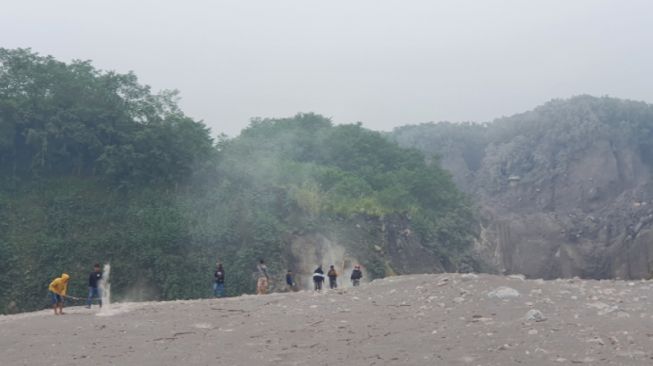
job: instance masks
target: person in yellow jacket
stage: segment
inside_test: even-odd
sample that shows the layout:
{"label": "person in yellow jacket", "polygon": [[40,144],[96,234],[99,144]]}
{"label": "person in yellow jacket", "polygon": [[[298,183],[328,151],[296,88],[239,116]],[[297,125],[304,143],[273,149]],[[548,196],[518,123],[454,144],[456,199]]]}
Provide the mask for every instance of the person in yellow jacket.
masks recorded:
{"label": "person in yellow jacket", "polygon": [[[64,298],[66,297],[67,289],[70,276],[63,272],[62,276],[55,279],[50,283],[48,288],[49,292],[52,302],[55,315],[63,315]],[[56,310],[59,309],[59,312]]]}

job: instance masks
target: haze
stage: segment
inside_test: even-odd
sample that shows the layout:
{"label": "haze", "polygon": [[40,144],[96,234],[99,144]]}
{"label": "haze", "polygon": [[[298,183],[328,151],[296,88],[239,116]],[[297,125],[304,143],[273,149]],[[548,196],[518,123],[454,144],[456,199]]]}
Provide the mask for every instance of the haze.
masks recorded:
{"label": "haze", "polygon": [[4,1],[0,13],[0,47],[29,47],[42,54],[50,54],[62,60],[89,59],[99,68],[124,72],[133,70],[142,82],[156,89],[180,89],[182,98],[181,106],[189,116],[206,121],[214,133],[236,135],[252,117],[278,117],[313,111],[331,117],[335,123],[363,122],[366,127],[384,131],[402,124],[444,120],[459,121],[483,121],[526,110],[553,98],[582,94],[605,95],[653,102],[652,51],[653,38],[652,5],[647,1],[382,1],[376,0],[332,1],[107,1],[70,0],[64,1]]}

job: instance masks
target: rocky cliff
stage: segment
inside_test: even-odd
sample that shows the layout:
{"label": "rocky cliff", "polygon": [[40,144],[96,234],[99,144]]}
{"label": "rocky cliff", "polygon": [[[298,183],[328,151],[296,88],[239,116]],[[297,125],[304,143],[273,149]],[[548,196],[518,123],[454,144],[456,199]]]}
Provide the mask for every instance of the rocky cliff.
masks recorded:
{"label": "rocky cliff", "polygon": [[442,257],[429,250],[414,232],[409,220],[399,215],[392,215],[383,219],[362,217],[344,222],[333,222],[323,225],[319,231],[307,232],[295,232],[287,240],[289,244],[285,257],[289,258],[290,265],[295,269],[297,286],[303,289],[312,289],[312,273],[318,263],[333,265],[345,283],[354,265],[362,263],[366,278],[370,279],[406,273],[429,273],[461,270],[465,271],[474,270],[472,258],[456,261],[456,258]]}
{"label": "rocky cliff", "polygon": [[479,235],[475,252],[492,270],[507,273],[522,273],[530,277],[648,278],[653,270],[653,207],[652,152],[653,106],[643,103],[615,99],[581,96],[566,100],[555,100],[528,112],[482,124],[426,124],[399,128],[393,132],[393,138],[402,145],[415,147],[439,158],[443,166],[451,172],[458,186],[470,194],[478,204],[480,219]]}

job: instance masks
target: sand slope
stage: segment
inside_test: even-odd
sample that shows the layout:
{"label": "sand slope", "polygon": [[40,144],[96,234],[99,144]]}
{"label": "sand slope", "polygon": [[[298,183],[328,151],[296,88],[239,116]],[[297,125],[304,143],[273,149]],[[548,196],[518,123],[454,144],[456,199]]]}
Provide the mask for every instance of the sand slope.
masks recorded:
{"label": "sand slope", "polygon": [[360,288],[312,293],[276,294],[225,299],[113,305],[111,314],[99,316],[96,309],[70,308],[64,317],[56,317],[48,311],[0,317],[0,365],[382,365],[548,365],[552,364],[653,365],[653,306],[650,301],[653,282],[588,281],[576,280],[536,281],[485,275],[440,274],[395,277],[372,282]]}

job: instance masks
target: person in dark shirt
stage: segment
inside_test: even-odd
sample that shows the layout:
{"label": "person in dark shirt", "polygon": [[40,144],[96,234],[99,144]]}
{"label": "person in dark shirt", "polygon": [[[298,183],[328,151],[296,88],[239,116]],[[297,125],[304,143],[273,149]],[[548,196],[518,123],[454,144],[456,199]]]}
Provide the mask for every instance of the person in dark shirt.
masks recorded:
{"label": "person in dark shirt", "polygon": [[225,295],[225,289],[224,284],[225,278],[225,274],[222,263],[218,263],[216,271],[214,273],[214,296],[217,297],[224,297]]}
{"label": "person in dark shirt", "polygon": [[287,270],[289,271],[286,274],[286,286],[288,286],[288,291],[295,291],[295,280],[294,278],[291,270]]}
{"label": "person in dark shirt", "polygon": [[315,289],[316,291],[320,291],[322,288],[323,283],[325,279],[324,273],[322,269],[321,265],[314,271],[313,278]]}
{"label": "person in dark shirt", "polygon": [[93,301],[96,297],[98,300],[100,309],[102,307],[101,290],[100,292],[99,284],[102,279],[102,274],[100,266],[101,265],[96,263],[94,266],[94,270],[90,273],[88,285],[89,289],[89,293],[87,301],[87,305],[86,307],[90,309]]}
{"label": "person in dark shirt", "polygon": [[350,277],[353,286],[356,287],[360,285],[360,279],[363,277],[362,272],[360,268],[360,265],[356,265],[354,268]]}
{"label": "person in dark shirt", "polygon": [[331,265],[327,275],[329,279],[329,284],[331,289],[333,289],[337,288],[337,273],[334,267],[334,265]]}

